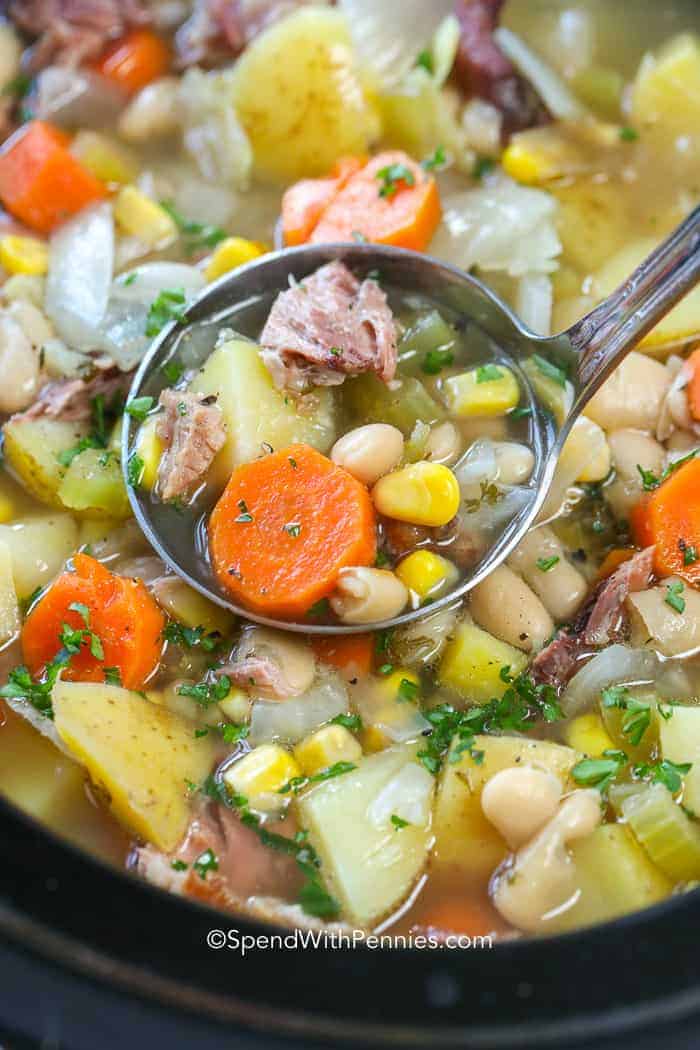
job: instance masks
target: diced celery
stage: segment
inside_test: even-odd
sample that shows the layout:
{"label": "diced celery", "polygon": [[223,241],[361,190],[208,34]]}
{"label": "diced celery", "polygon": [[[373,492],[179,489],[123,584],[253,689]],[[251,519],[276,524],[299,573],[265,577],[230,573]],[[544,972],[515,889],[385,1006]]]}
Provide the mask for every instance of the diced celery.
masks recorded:
{"label": "diced celery", "polygon": [[660,746],[663,759],[678,763],[691,763],[691,768],[684,777],[683,804],[696,814],[700,815],[700,706],[685,706],[675,705],[667,709],[661,708],[666,717],[660,718],[659,729]]}
{"label": "diced celery", "polygon": [[432,424],[445,418],[444,409],[433,399],[419,379],[409,376],[399,380],[400,386],[393,390],[374,375],[368,373],[345,382],[345,400],[349,410],[359,423],[383,422],[396,426],[406,437],[410,435],[417,422]]}
{"label": "diced celery", "polygon": [[86,449],[72,460],[58,489],[58,495],[63,505],[80,516],[99,518],[125,519],[131,515],[130,507],[119,460],[115,453],[100,449]]}
{"label": "diced celery", "polygon": [[629,796],[622,804],[622,814],[638,840],[658,867],[674,882],[684,882],[700,879],[700,829],[683,810],[663,784],[655,783],[640,788],[638,792]]}
{"label": "diced celery", "polygon": [[456,334],[453,328],[448,324],[436,309],[419,315],[405,333],[399,344],[399,371],[406,376],[420,374],[425,363],[425,355],[433,351],[440,351],[448,353],[453,349],[456,339]]}
{"label": "diced celery", "polygon": [[535,395],[545,408],[552,413],[557,423],[561,425],[569,411],[573,397],[573,389],[571,384],[562,373],[561,381],[548,374],[547,363],[539,358],[532,357],[525,361],[522,367],[531,385]]}

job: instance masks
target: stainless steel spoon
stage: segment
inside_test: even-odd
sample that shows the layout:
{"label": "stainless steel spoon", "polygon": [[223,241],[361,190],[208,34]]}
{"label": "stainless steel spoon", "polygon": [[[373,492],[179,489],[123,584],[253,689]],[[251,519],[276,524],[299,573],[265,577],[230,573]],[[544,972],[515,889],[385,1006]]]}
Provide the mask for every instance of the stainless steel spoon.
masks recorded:
{"label": "stainless steel spoon", "polygon": [[[453,590],[428,607],[411,610],[390,621],[353,626],[279,622],[260,617],[232,603],[221,593],[205,559],[195,559],[193,530],[172,525],[164,535],[154,517],[157,504],[141,489],[128,486],[133,512],[147,539],[165,562],[189,584],[215,602],[248,619],[284,629],[312,634],[354,633],[406,624],[455,603],[506,559],[534,521],[545,500],[564,441],[576,419],[604,380],[636,344],[700,280],[700,211],[699,207],[658,247],[610,297],[564,333],[543,338],[528,330],[499,298],[475,278],[430,256],[393,248],[359,244],[315,245],[275,252],[233,272],[205,289],[188,309],[183,323],[172,322],[156,339],[138,369],[130,393],[131,400],[146,395],[156,398],[163,387],[170,385],[163,368],[172,358],[184,358],[189,367],[201,366],[214,341],[199,341],[194,334],[204,322],[214,326],[209,332],[234,323],[237,311],[288,287],[290,275],[299,281],[332,259],[341,259],[361,277],[376,270],[392,285],[408,293],[420,293],[476,324],[498,346],[517,373],[532,409],[531,438],[536,457],[531,500],[507,526],[479,564]],[[573,386],[573,403],[559,428],[537,402],[521,365],[534,354],[566,369]],[[136,423],[127,415],[123,436],[123,469],[128,479],[128,462],[133,446]]]}

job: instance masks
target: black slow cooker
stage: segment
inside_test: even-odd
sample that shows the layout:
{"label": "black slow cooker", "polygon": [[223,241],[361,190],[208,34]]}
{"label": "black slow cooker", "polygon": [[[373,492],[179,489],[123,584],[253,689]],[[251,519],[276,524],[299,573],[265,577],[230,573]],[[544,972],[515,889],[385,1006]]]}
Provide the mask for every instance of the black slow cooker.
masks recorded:
{"label": "black slow cooker", "polygon": [[[507,942],[487,948],[429,950],[303,947],[293,941],[273,949],[257,948],[241,954],[240,937],[287,933],[177,898],[82,854],[0,799],[0,826],[3,846],[0,867],[0,1046],[5,1050],[35,1047],[45,1050],[129,1050],[166,1045],[170,1050],[249,1047],[438,1046],[508,1050],[512,1048],[558,1048],[601,1047],[672,1050],[700,1046],[700,891],[691,891],[630,917],[573,934],[548,939]],[[224,931],[227,947],[207,947],[211,930]]]}

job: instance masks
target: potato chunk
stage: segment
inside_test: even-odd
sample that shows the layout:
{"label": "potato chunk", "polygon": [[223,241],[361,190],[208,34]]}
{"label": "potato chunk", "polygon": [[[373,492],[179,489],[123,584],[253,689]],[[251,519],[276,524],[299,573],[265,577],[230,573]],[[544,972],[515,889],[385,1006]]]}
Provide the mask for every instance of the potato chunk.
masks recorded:
{"label": "potato chunk", "polygon": [[7,461],[27,490],[40,501],[54,507],[63,507],[58,491],[67,469],[58,459],[58,454],[74,447],[87,432],[87,428],[84,424],[44,418],[34,420],[10,420],[4,427],[4,450]]}
{"label": "potato chunk", "polygon": [[165,851],[171,851],[182,838],[188,825],[190,810],[187,794],[187,782],[200,784],[210,771],[214,760],[213,746],[208,737],[195,738],[190,723],[163,707],[157,706],[137,694],[121,688],[102,684],[57,682],[52,694],[55,722],[58,734],[77,760],[84,764],[95,784],[107,793],[114,816],[136,834]]}

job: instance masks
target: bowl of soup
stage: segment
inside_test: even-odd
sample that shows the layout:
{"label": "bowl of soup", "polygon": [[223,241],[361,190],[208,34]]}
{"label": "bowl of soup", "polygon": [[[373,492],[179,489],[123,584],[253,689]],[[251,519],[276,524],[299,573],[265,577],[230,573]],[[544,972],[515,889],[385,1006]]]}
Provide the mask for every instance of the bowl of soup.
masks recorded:
{"label": "bowl of soup", "polygon": [[[0,21],[0,750],[2,818],[11,850],[1,877],[9,973],[29,945],[53,995],[68,1003],[90,973],[125,1034],[132,1022],[120,1007],[137,990],[160,1016],[174,1002],[171,1040],[220,1038],[219,1023],[358,1040],[440,1034],[463,1045],[513,1045],[514,1033],[572,1047],[587,1034],[653,1026],[694,1012],[693,938],[700,860],[700,293],[692,291],[635,349],[600,388],[565,440],[550,490],[523,540],[501,566],[488,561],[493,540],[531,518],[549,441],[571,408],[575,376],[537,354],[522,366],[479,320],[479,287],[487,286],[528,331],[545,336],[567,328],[605,298],[699,201],[700,19],[696,6],[542,2],[415,4],[320,3],[57,5],[17,0]],[[418,253],[443,265],[444,292],[427,291],[410,267]],[[18,981],[9,1031],[43,1025],[20,1005],[26,981]],[[456,270],[477,278],[468,305],[451,294]],[[399,281],[366,261],[383,256],[407,260]],[[227,298],[226,277],[240,270],[242,294]],[[241,937],[278,937],[266,954]],[[317,937],[299,963],[286,952]]]}

